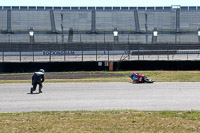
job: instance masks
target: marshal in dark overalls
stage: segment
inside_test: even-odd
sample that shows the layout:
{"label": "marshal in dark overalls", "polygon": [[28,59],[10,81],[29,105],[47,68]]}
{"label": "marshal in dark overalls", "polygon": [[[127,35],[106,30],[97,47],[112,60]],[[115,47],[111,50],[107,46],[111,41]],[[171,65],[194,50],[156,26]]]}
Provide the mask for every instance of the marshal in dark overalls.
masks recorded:
{"label": "marshal in dark overalls", "polygon": [[39,72],[35,72],[32,77],[32,83],[33,87],[32,87],[30,92],[33,93],[34,90],[35,92],[37,85],[39,85],[39,93],[42,93],[41,88],[42,90],[43,85],[42,87],[42,83],[44,82],[44,72],[46,72],[42,69],[40,69]]}

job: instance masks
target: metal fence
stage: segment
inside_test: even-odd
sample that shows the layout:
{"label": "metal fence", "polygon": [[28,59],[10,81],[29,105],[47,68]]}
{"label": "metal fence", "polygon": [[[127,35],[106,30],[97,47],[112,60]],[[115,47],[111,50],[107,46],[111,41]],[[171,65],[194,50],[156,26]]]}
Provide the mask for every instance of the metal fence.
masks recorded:
{"label": "metal fence", "polygon": [[122,61],[127,60],[131,61],[132,60],[200,60],[200,44],[170,44],[166,43],[158,44],[122,43],[57,43],[59,44],[51,43],[0,43],[0,62],[58,62],[69,61],[67,62],[76,61]]}

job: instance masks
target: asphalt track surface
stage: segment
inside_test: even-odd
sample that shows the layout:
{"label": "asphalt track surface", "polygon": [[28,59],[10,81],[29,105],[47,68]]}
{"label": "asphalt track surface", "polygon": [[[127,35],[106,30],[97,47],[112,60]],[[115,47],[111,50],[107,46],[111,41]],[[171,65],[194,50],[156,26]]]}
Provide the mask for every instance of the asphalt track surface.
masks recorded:
{"label": "asphalt track surface", "polygon": [[173,110],[177,111],[182,110],[200,110],[200,82],[156,82],[152,84],[136,84],[125,82],[102,82],[98,83],[44,83],[43,93],[38,94],[38,89],[34,94],[30,94],[29,92],[31,85],[27,83],[18,83],[16,84],[12,83],[0,84],[0,112],[20,112],[43,111],[72,111],[87,110],[91,111],[102,110],[123,110],[127,109],[151,111],[169,110]]}

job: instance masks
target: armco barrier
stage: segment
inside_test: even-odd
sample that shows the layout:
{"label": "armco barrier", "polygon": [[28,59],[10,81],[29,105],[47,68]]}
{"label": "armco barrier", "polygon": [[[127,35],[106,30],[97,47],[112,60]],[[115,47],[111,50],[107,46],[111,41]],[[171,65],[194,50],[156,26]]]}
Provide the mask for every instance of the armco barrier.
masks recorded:
{"label": "armco barrier", "polygon": [[[107,71],[111,70],[115,71],[122,70],[124,71],[129,70],[200,70],[200,61],[122,61],[110,63],[111,62],[97,62],[93,61],[95,62],[43,62],[19,63],[9,62],[5,63],[0,63],[0,73],[27,72],[32,72],[37,71],[42,68],[47,72],[54,72],[73,71]],[[109,68],[109,65],[113,65],[112,67],[110,66]]]}

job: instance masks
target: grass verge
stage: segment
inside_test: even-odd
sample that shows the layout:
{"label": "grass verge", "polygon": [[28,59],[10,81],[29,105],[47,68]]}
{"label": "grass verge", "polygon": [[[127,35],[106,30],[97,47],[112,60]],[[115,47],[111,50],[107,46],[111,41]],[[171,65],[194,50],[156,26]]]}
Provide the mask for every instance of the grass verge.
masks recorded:
{"label": "grass verge", "polygon": [[0,132],[42,132],[46,133],[53,132],[79,132],[84,133],[82,132],[88,133],[113,132],[120,133],[120,132],[124,133],[137,132],[200,132],[200,112],[196,111],[151,111],[137,111],[126,110],[122,111],[88,111],[54,112],[40,112],[18,113],[0,113]]}
{"label": "grass verge", "polygon": [[[200,71],[136,71],[143,74],[153,79],[157,82],[200,82]],[[100,77],[93,77],[77,79],[48,79],[48,77],[47,76],[45,82],[131,82],[131,80],[128,76],[129,74],[133,72],[134,71],[125,71],[107,72],[101,71],[97,73],[102,73],[106,76]],[[0,80],[0,83],[29,83],[31,82],[31,78],[30,80]],[[107,76],[108,73],[121,74],[125,76],[121,76],[111,77]],[[75,73],[77,74],[82,72],[63,72],[66,73]],[[7,74],[10,75],[16,75],[14,74]],[[0,74],[3,75],[7,75],[5,74]],[[94,73],[96,72],[91,72]]]}

